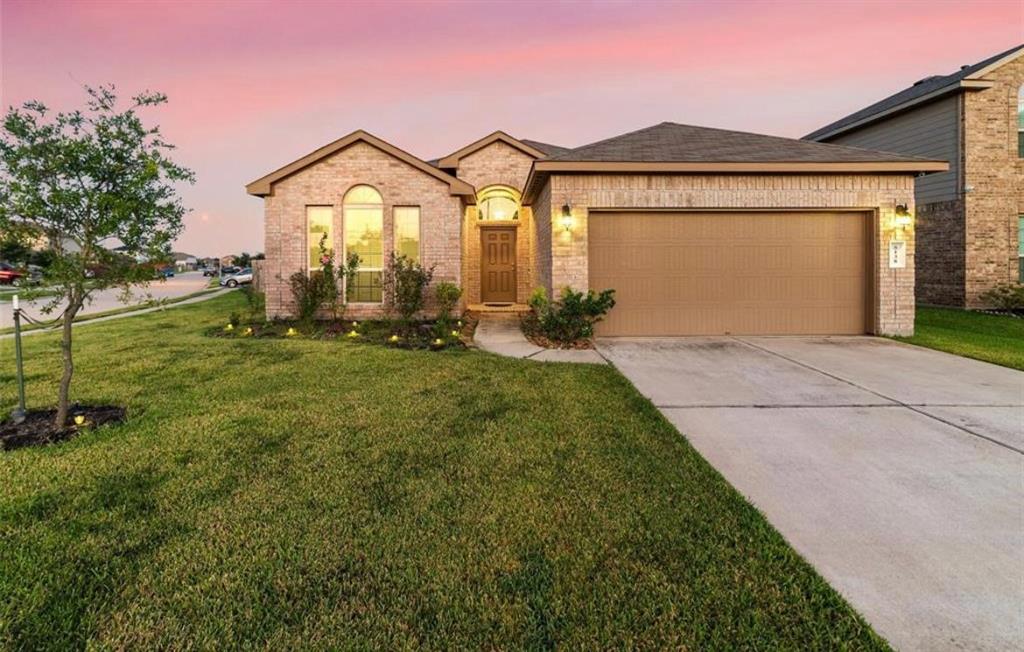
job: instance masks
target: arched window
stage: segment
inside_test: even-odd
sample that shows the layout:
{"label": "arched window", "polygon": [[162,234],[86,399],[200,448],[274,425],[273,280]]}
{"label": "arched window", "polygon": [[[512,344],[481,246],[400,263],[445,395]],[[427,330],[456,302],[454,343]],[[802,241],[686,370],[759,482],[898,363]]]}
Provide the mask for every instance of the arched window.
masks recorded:
{"label": "arched window", "polygon": [[345,249],[346,258],[355,252],[360,258],[360,264],[352,285],[352,292],[348,299],[350,303],[380,303],[382,299],[381,274],[383,266],[383,201],[378,191],[369,185],[355,185],[344,195],[343,205]]}
{"label": "arched window", "polygon": [[518,219],[520,196],[518,192],[510,187],[494,185],[483,188],[478,194],[477,201],[480,220],[514,220]]}
{"label": "arched window", "polygon": [[1021,85],[1018,92],[1017,126],[1018,132],[1018,158],[1024,158],[1024,85]]}

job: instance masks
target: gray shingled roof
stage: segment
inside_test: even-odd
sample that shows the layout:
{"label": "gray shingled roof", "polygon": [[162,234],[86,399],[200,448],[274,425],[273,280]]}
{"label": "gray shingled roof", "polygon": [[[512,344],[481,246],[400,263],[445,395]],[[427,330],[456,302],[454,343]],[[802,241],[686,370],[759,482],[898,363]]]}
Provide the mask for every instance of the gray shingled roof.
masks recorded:
{"label": "gray shingled roof", "polygon": [[549,157],[558,155],[569,151],[571,148],[555,145],[538,141],[526,139],[520,139],[520,141],[542,152]]}
{"label": "gray shingled roof", "polygon": [[851,147],[819,143],[781,137],[664,122],[653,126],[579,147],[546,159],[550,161],[588,162],[738,162],[743,163],[796,162],[800,163],[863,162],[902,162],[927,160],[916,157]]}
{"label": "gray shingled roof", "polygon": [[1024,45],[1018,45],[1004,52],[995,55],[975,64],[963,67],[955,73],[944,75],[935,75],[922,79],[911,86],[899,92],[810,133],[803,137],[807,140],[816,140],[829,133],[924,96],[969,78],[978,71],[1022,49]]}

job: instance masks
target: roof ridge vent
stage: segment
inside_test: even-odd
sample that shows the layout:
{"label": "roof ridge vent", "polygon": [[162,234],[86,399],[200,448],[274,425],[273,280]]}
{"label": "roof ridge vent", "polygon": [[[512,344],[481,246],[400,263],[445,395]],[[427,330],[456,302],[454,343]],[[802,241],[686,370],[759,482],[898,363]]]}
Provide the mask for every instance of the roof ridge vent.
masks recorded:
{"label": "roof ridge vent", "polygon": [[938,79],[943,77],[943,75],[931,75],[914,82],[913,87],[933,80]]}

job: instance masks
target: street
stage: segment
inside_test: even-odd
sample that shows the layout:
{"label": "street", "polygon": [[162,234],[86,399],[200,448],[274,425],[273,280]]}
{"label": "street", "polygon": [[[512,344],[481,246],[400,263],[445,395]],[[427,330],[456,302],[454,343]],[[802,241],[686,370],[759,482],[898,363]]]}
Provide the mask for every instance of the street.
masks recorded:
{"label": "street", "polygon": [[[137,286],[133,291],[133,295],[128,303],[122,303],[119,299],[122,290],[115,288],[93,292],[91,300],[83,307],[79,315],[108,311],[130,305],[142,304],[149,300],[172,299],[192,294],[207,287],[210,279],[203,276],[201,272],[186,272],[161,281],[154,281],[145,287]],[[22,301],[21,306],[27,315],[37,320],[51,320],[59,316],[61,310],[57,309],[49,314],[44,314],[41,309],[53,299],[47,296],[31,302]],[[0,301],[0,328],[13,327],[13,310],[9,295],[4,294]]]}

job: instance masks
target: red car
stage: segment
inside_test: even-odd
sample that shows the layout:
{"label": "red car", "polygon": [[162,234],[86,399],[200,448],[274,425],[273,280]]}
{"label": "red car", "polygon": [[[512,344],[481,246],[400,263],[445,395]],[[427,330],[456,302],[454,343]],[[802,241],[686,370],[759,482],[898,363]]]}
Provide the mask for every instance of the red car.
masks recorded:
{"label": "red car", "polygon": [[15,285],[20,279],[24,277],[24,273],[16,269],[8,263],[0,263],[0,284],[9,285]]}

